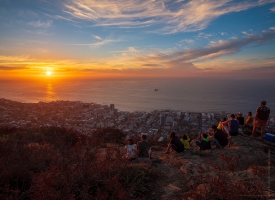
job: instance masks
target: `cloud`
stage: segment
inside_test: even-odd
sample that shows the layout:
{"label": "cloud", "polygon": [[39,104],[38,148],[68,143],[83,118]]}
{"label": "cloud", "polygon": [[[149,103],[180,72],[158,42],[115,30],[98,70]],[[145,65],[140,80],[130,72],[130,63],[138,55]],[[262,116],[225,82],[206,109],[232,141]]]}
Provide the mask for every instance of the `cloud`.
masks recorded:
{"label": "cloud", "polygon": [[[228,40],[224,40],[212,41],[206,46],[202,48],[196,49],[192,49],[172,50],[165,52],[155,52],[154,50],[151,52],[143,50],[138,55],[134,54],[127,54],[125,57],[123,53],[122,56],[117,58],[116,62],[113,66],[115,69],[115,64],[121,68],[141,68],[139,67],[156,68],[169,69],[169,73],[173,71],[186,72],[196,72],[206,70],[198,68],[200,62],[202,62],[211,59],[211,60],[217,58],[227,55],[233,54],[240,51],[245,47],[249,45],[257,45],[273,40],[275,37],[275,31],[270,30],[257,35],[255,34],[245,35],[241,38],[235,38]],[[204,67],[210,72],[210,67]]]}
{"label": "cloud", "polygon": [[70,44],[68,45],[81,46],[85,46],[94,47],[98,47],[110,44],[116,42],[118,42],[118,40],[106,39],[103,40],[102,38],[100,41],[94,43],[90,43],[76,44]]}
{"label": "cloud", "polygon": [[30,25],[37,28],[48,28],[52,26],[53,21],[51,20],[43,22],[39,20],[37,21],[28,22],[28,25]]}
{"label": "cloud", "polygon": [[94,38],[98,40],[102,40],[102,38],[98,36],[94,35],[93,36]]}
{"label": "cloud", "polygon": [[26,55],[22,56],[8,56],[0,55],[0,62],[12,61],[13,62],[21,62],[28,61],[30,60],[29,56]]}
{"label": "cloud", "polygon": [[190,39],[186,39],[179,42],[189,43],[188,44],[194,43],[194,40]]}
{"label": "cloud", "polygon": [[275,12],[275,6],[270,9],[272,12]]}
{"label": "cloud", "polygon": [[0,66],[0,72],[1,70],[5,71],[16,70],[23,69],[26,67],[14,67],[4,66]]}
{"label": "cloud", "polygon": [[216,58],[225,55],[232,54],[239,51],[244,47],[250,44],[261,44],[265,42],[269,41],[275,38],[275,31],[271,30],[272,31],[266,31],[258,35],[254,34],[245,35],[243,38],[237,39],[225,40],[221,40],[214,42],[212,42],[207,46],[203,48],[197,49],[185,50],[176,52],[172,57],[176,57],[176,60],[179,62],[184,61],[188,61],[196,59],[203,59]]}
{"label": "cloud", "polygon": [[185,1],[177,0],[179,1],[168,0],[164,1],[146,0],[137,0],[133,1],[117,0],[104,1],[92,0],[68,0],[64,5],[63,11],[76,19],[80,19],[90,21],[93,26],[114,26],[122,28],[132,28],[150,26],[154,28],[153,32],[167,34],[195,31],[205,29],[212,21],[221,16],[233,12],[238,12],[262,5],[272,3],[272,1],[260,0],[262,1],[241,1],[221,0],[217,1],[209,0],[193,0]]}
{"label": "cloud", "polygon": [[249,69],[249,72],[274,72],[275,74],[275,65],[271,66],[260,66],[251,68],[241,69],[236,71],[241,71],[245,72],[246,70],[246,73]]}

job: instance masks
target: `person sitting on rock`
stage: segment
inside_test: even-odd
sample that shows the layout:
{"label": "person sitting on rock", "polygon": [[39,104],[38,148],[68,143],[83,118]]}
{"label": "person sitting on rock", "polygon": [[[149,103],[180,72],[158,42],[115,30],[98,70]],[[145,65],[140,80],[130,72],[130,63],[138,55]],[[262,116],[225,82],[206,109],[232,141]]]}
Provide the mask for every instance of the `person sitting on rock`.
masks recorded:
{"label": "person sitting on rock", "polygon": [[132,161],[132,160],[136,159],[137,155],[137,150],[136,152],[137,148],[137,147],[136,143],[135,145],[133,139],[129,138],[128,141],[128,145],[125,146],[125,147],[127,151],[126,158]]}
{"label": "person sitting on rock", "polygon": [[223,126],[222,122],[226,121],[226,118],[224,116],[218,124],[217,128],[219,129],[223,129]]}
{"label": "person sitting on rock", "polygon": [[211,149],[211,146],[210,141],[207,134],[205,132],[202,136],[202,139],[200,143],[200,141],[196,141],[197,146],[201,147],[200,148],[200,150],[206,150]]}
{"label": "person sitting on rock", "polygon": [[169,136],[170,137],[170,141],[169,143],[166,151],[165,154],[168,154],[169,153],[171,148],[177,152],[179,153],[184,151],[184,146],[183,144],[178,137],[178,136],[175,135],[175,132],[171,132]]}
{"label": "person sitting on rock", "polygon": [[147,139],[147,136],[143,134],[141,136],[141,142],[140,140],[137,144],[137,149],[139,159],[140,158],[151,158],[151,146],[150,142],[149,142],[145,139]]}
{"label": "person sitting on rock", "polygon": [[253,127],[253,121],[252,112],[248,112],[247,117],[244,124],[245,126],[246,128],[246,126]]}
{"label": "person sitting on rock", "polygon": [[241,112],[238,112],[237,114],[237,118],[236,119],[238,120],[240,128],[241,126],[241,129],[244,125],[244,118]]}
{"label": "person sitting on rock", "polygon": [[249,132],[252,132],[253,124],[254,118],[253,120],[252,113],[253,112],[248,112],[247,117],[244,124],[244,133],[245,131],[248,135]]}
{"label": "person sitting on rock", "polygon": [[184,134],[180,140],[183,144],[184,146],[184,148],[185,150],[190,149],[190,137]]}
{"label": "person sitting on rock", "polygon": [[229,135],[232,136],[237,136],[239,132],[239,124],[238,120],[235,119],[235,114],[231,114],[230,116],[230,120],[228,120],[224,122],[222,122],[223,125],[227,125],[229,129],[228,132]]}
{"label": "person sitting on rock", "polygon": [[228,141],[227,134],[223,131],[221,129],[217,129],[217,127],[218,126],[214,125],[211,127],[214,132],[214,141],[216,145],[217,148],[223,148],[228,145]]}

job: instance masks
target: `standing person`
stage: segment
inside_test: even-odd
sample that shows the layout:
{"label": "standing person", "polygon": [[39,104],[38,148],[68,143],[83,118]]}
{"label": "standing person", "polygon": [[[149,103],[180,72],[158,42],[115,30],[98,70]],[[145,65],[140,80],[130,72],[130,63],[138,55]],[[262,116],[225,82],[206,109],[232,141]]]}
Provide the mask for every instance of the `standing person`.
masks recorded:
{"label": "standing person", "polygon": [[237,136],[239,132],[238,130],[239,128],[239,124],[238,120],[235,119],[235,114],[231,114],[230,116],[230,120],[228,120],[224,122],[222,122],[223,125],[227,125],[229,129],[228,132],[230,136]]}
{"label": "standing person", "polygon": [[165,154],[168,154],[169,153],[171,148],[177,152],[178,152],[178,153],[183,151],[184,150],[184,146],[183,144],[178,137],[178,136],[175,135],[175,132],[171,132],[169,136],[170,137],[170,141],[169,143],[166,151]]}
{"label": "standing person", "polygon": [[125,146],[125,147],[127,151],[126,158],[132,161],[132,160],[136,159],[137,149],[137,145],[135,144],[134,143],[133,139],[129,138],[128,141],[128,145]]}
{"label": "standing person", "polygon": [[223,131],[220,129],[218,129],[216,125],[214,125],[211,127],[214,132],[214,141],[217,147],[221,147],[223,148],[228,145],[228,141],[227,134]]}
{"label": "standing person", "polygon": [[261,103],[261,106],[257,108],[255,116],[255,120],[254,122],[252,134],[251,136],[254,136],[255,133],[257,128],[260,128],[261,130],[261,138],[262,138],[265,132],[265,129],[267,125],[267,121],[269,117],[270,113],[270,109],[267,107],[266,106],[266,101],[263,100],[259,103]]}
{"label": "standing person", "polygon": [[151,158],[151,144],[146,140],[147,138],[147,136],[143,134],[141,136],[141,142],[140,140],[137,144],[137,148],[138,156],[140,158]]}

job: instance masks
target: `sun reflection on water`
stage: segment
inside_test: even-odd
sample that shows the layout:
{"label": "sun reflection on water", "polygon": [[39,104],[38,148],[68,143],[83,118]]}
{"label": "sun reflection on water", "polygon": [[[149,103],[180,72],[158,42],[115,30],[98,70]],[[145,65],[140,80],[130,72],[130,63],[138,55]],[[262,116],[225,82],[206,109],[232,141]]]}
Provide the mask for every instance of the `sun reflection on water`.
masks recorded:
{"label": "sun reflection on water", "polygon": [[46,92],[46,101],[55,101],[56,100],[55,93],[53,89],[53,84],[52,83],[48,83],[46,89],[47,89]]}

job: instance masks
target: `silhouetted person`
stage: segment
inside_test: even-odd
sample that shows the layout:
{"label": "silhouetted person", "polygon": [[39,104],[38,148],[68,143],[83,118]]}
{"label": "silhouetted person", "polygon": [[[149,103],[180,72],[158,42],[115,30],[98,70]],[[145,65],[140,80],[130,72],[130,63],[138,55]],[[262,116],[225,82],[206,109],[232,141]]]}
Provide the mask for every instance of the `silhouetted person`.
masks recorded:
{"label": "silhouetted person", "polygon": [[141,135],[141,142],[140,140],[137,144],[137,149],[139,159],[140,158],[151,158],[151,144],[147,141],[146,140],[147,136],[146,138],[146,135]]}
{"label": "silhouetted person", "polygon": [[211,149],[211,146],[210,141],[207,134],[205,133],[201,136],[202,138],[201,142],[197,141],[196,140],[196,145],[200,147],[200,150],[206,150]]}
{"label": "silhouetted person", "polygon": [[214,141],[217,147],[219,147],[223,148],[228,145],[228,140],[227,135],[228,137],[227,133],[226,133],[222,130],[221,129],[217,129],[217,127],[218,126],[214,125],[211,127],[214,132]]}
{"label": "silhouetted person", "polygon": [[253,137],[255,133],[257,128],[260,128],[261,130],[261,138],[262,138],[265,132],[265,127],[266,129],[268,118],[269,120],[270,110],[266,105],[267,102],[263,100],[263,101],[259,102],[261,103],[261,106],[257,108],[255,116],[255,119],[253,127],[252,135]]}
{"label": "silhouetted person", "polygon": [[242,128],[244,125],[244,118],[241,112],[238,112],[237,115],[237,119],[239,123],[239,124]]}
{"label": "silhouetted person", "polygon": [[253,125],[253,121],[252,112],[248,112],[247,117],[245,121],[245,126],[247,126],[252,127]]}
{"label": "silhouetted person", "polygon": [[165,152],[166,154],[169,153],[171,148],[177,152],[179,153],[180,152],[184,151],[184,146],[183,144],[178,137],[178,136],[175,135],[175,132],[171,132],[169,136],[170,137],[170,141],[167,148],[166,152]]}
{"label": "silhouetted person", "polygon": [[133,139],[128,139],[128,145],[125,146],[125,147],[127,151],[126,157],[127,159],[132,160],[136,159],[137,155],[137,145],[135,144],[134,143]]}
{"label": "silhouetted person", "polygon": [[227,125],[228,127],[228,132],[230,136],[237,136],[239,132],[238,130],[239,128],[239,124],[238,120],[235,119],[235,114],[231,114],[230,116],[230,120],[228,120],[224,122],[222,122],[223,125]]}
{"label": "silhouetted person", "polygon": [[253,120],[254,120],[252,116],[252,112],[248,112],[247,117],[244,124],[244,132],[248,134],[249,133],[252,131],[253,124]]}

